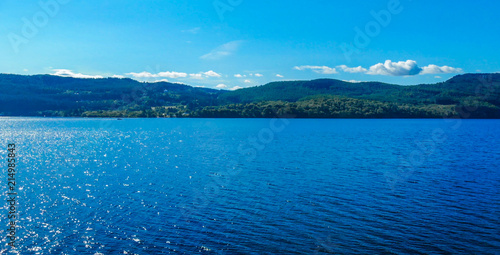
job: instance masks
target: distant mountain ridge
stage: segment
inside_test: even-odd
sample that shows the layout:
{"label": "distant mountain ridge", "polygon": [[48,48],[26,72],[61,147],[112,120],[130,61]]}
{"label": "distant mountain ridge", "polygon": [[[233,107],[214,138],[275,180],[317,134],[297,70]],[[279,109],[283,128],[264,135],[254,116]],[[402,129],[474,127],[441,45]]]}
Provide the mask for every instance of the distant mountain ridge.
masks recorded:
{"label": "distant mountain ridge", "polygon": [[[500,80],[500,74],[466,74],[462,75],[458,75],[444,82],[433,84],[427,84],[403,86],[378,82],[365,82],[353,83],[344,81],[329,79],[322,79],[307,81],[294,81],[274,82],[264,85],[235,91],[231,93],[227,93],[221,96],[222,99],[226,99],[230,102],[236,103],[238,102],[245,103],[262,100],[276,100],[295,101],[305,96],[309,96],[321,94],[328,94],[365,99],[370,99],[386,101],[405,101],[410,99],[404,98],[408,93],[418,97],[413,102],[431,103],[434,100],[440,100],[449,97],[450,93],[456,96],[455,100],[449,100],[458,103],[462,96],[475,96],[477,86],[481,86],[485,84],[491,84],[497,87]],[[498,88],[496,92],[498,95]]]}
{"label": "distant mountain ridge", "polygon": [[378,82],[364,82],[354,83],[332,79],[321,79],[306,81],[288,81],[272,82],[264,85],[232,91],[209,89],[168,82],[146,83],[124,78],[83,79],[48,75],[37,75],[29,76],[9,74],[0,74],[0,114],[4,116],[63,116],[86,117],[250,117],[272,117],[278,115],[291,115],[302,118],[431,118],[451,117],[460,114],[460,106],[475,110],[467,117],[476,118],[500,118],[500,74],[468,74],[458,75],[441,83],[403,86]]}

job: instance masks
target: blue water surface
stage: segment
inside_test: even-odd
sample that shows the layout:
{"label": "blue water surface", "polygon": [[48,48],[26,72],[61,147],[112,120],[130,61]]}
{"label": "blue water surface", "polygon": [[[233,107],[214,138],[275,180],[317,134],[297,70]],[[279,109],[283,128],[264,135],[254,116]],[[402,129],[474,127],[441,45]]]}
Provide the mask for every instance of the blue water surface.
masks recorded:
{"label": "blue water surface", "polygon": [[[1,159],[4,164],[1,181],[2,205],[1,251],[22,254],[357,254],[500,254],[500,120],[375,120],[221,119],[66,119],[44,118],[0,118]],[[18,226],[16,250],[7,247],[7,176],[6,171],[7,143],[15,143],[17,148]]]}

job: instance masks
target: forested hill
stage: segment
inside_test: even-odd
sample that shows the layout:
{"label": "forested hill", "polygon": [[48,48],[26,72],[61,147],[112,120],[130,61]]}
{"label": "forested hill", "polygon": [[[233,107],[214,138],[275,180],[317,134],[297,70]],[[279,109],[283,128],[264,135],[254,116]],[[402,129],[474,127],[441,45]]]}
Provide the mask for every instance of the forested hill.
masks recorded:
{"label": "forested hill", "polygon": [[294,81],[274,82],[261,86],[238,90],[233,92],[223,94],[218,98],[222,101],[228,103],[247,103],[259,101],[274,101],[278,100],[294,102],[308,96],[327,95],[333,95],[352,98],[376,100],[387,102],[397,102],[417,104],[421,103],[426,104],[456,104],[464,100],[469,97],[480,97],[483,92],[487,91],[490,87],[494,89],[487,101],[492,103],[498,106],[500,87],[499,89],[500,78],[500,74],[466,74],[456,76],[445,82],[434,84],[428,84],[412,86],[405,86],[395,85],[377,82],[368,82],[354,83],[337,80],[327,79],[323,79],[308,81]]}
{"label": "forested hill", "polygon": [[186,85],[166,82],[150,83],[145,83],[126,78],[83,79],[48,75],[40,75],[28,76],[5,74],[0,74],[0,115],[17,116],[21,115],[28,116],[83,116],[89,112],[114,112],[113,115],[121,115],[135,117],[141,116],[143,117],[152,112],[152,107],[167,107],[208,105],[216,105],[218,96],[225,91],[194,87]]}
{"label": "forested hill", "polygon": [[323,79],[308,81],[292,81],[274,82],[260,86],[232,91],[208,89],[167,82],[149,83],[140,82],[130,79],[107,78],[103,79],[83,79],[45,75],[26,76],[7,74],[0,74],[0,116],[62,116],[85,117],[226,117],[230,118],[247,117],[253,118],[283,116],[290,116],[302,118],[432,118],[453,117],[476,118],[500,118],[500,74],[466,74],[456,76],[446,82],[411,86],[404,86],[375,82],[354,83],[331,79]]}

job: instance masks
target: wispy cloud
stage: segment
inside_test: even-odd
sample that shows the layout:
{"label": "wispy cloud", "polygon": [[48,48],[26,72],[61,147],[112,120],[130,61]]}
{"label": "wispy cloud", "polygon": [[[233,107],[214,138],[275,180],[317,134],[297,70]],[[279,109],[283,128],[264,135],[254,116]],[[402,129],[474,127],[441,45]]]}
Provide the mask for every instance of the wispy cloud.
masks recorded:
{"label": "wispy cloud", "polygon": [[157,80],[153,81],[153,83],[166,82],[170,82],[166,79],[160,79],[162,80]]}
{"label": "wispy cloud", "polygon": [[155,78],[159,76],[157,74],[153,74],[149,72],[144,72],[146,71],[138,73],[132,72],[124,74],[130,76],[131,76],[135,78]]}
{"label": "wispy cloud", "polygon": [[210,52],[200,57],[201,59],[208,60],[219,60],[223,58],[231,55],[235,53],[240,47],[243,42],[243,41],[239,40],[237,41],[232,41],[224,44],[214,49]]}
{"label": "wispy cloud", "polygon": [[223,84],[219,84],[215,87],[218,88],[223,89],[229,87],[227,85]]}
{"label": "wispy cloud", "polygon": [[177,72],[168,72],[170,71],[164,72],[160,72],[156,74],[144,71],[144,72],[137,73],[133,72],[124,74],[136,78],[159,78],[157,77],[166,78],[183,78],[188,76],[188,74],[187,73]]}
{"label": "wispy cloud", "polygon": [[103,76],[97,75],[87,75],[80,73],[75,73],[71,70],[67,69],[53,69],[54,73],[50,75],[65,77],[79,78],[94,79],[99,78],[103,78]]}
{"label": "wispy cloud", "polygon": [[196,74],[189,74],[190,77],[194,79],[203,79],[203,75],[200,73]]}
{"label": "wispy cloud", "polygon": [[183,78],[188,76],[188,74],[187,73],[179,72],[170,72],[166,71],[168,72],[161,72],[157,74],[158,76],[158,77],[175,78]]}
{"label": "wispy cloud", "polygon": [[420,73],[423,74],[433,74],[452,73],[460,73],[464,71],[460,68],[456,68],[448,66],[442,66],[432,65],[432,64],[421,68],[424,70]]}
{"label": "wispy cloud", "polygon": [[211,77],[221,77],[221,74],[219,74],[211,70],[202,74],[206,75],[204,76]]}
{"label": "wispy cloud", "polygon": [[246,75],[236,74],[235,73],[234,77],[238,78],[242,78],[247,76]]}
{"label": "wispy cloud", "polygon": [[263,77],[263,75],[259,73],[256,73],[255,76],[258,77]]}
{"label": "wispy cloud", "polygon": [[355,83],[360,83],[363,81],[353,80],[343,80],[344,82]]}
{"label": "wispy cloud", "polygon": [[188,84],[181,82],[169,82],[175,84],[188,85]]}
{"label": "wispy cloud", "polygon": [[362,67],[363,66],[353,67],[349,67],[345,65],[342,65],[338,66],[343,72],[352,73],[363,73],[367,72],[367,69]]}
{"label": "wispy cloud", "polygon": [[324,74],[334,74],[338,73],[336,69],[326,66],[317,66],[306,65],[302,66],[295,66],[294,69],[297,70],[301,71],[306,70],[311,70],[317,73]]}
{"label": "wispy cloud", "polygon": [[222,75],[212,70],[209,70],[211,71],[197,73],[189,74],[189,77],[195,79],[213,78],[218,78],[222,77]]}
{"label": "wispy cloud", "polygon": [[280,74],[276,74],[276,77],[280,78],[284,78],[284,76]]}
{"label": "wispy cloud", "polygon": [[216,77],[214,78],[218,78],[222,77],[222,75],[212,70],[209,70],[211,71],[190,74],[183,72],[168,71],[156,73],[145,72],[147,71],[137,73],[135,72],[126,73],[125,75],[128,76],[138,79],[164,78],[178,79],[183,78],[202,79]]}
{"label": "wispy cloud", "polygon": [[383,63],[378,63],[372,66],[368,69],[361,66],[355,67],[349,67],[346,65],[340,65],[335,68],[324,66],[313,66],[309,65],[299,66],[295,66],[294,69],[302,71],[307,70],[311,70],[317,73],[326,74],[336,74],[338,69],[346,73],[360,73],[372,75],[401,76],[410,76],[428,74],[458,73],[464,72],[461,68],[456,68],[448,66],[439,66],[431,64],[420,68],[415,60],[410,60],[394,62],[390,60],[387,60]]}
{"label": "wispy cloud", "polygon": [[239,86],[235,86],[229,89],[230,90],[234,90],[232,91],[236,90],[241,89],[243,88]]}

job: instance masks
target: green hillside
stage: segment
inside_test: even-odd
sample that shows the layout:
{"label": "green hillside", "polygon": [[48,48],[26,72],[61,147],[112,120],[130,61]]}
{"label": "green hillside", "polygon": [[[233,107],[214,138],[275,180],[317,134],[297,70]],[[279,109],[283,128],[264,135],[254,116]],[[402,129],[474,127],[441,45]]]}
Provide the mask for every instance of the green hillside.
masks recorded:
{"label": "green hillside", "polygon": [[[333,95],[353,98],[373,100],[388,102],[395,102],[415,104],[456,104],[470,97],[477,98],[488,88],[497,88],[490,91],[490,97],[481,101],[486,101],[500,107],[499,97],[500,92],[498,88],[500,82],[500,74],[466,74],[457,76],[445,82],[434,84],[427,84],[411,86],[404,86],[394,85],[376,82],[369,82],[353,83],[330,79],[323,79],[308,81],[294,81],[274,82],[261,86],[239,90],[219,95],[219,100],[225,103],[245,103],[265,101],[274,101],[281,100],[291,102],[295,102],[306,97],[314,95]],[[481,91],[476,93],[477,88]]]}
{"label": "green hillside", "polygon": [[16,116],[20,115],[29,116],[84,116],[88,112],[114,112],[113,115],[127,115],[131,114],[135,117],[146,117],[151,112],[153,107],[175,107],[180,105],[191,106],[206,106],[216,104],[217,96],[224,91],[193,87],[185,85],[165,82],[153,83],[144,83],[129,79],[106,78],[102,79],[81,79],[48,75],[27,76],[3,74],[0,77],[0,111],[1,115]]}
{"label": "green hillside", "polygon": [[188,117],[265,118],[277,116],[291,116],[301,118],[437,118],[459,116],[470,118],[500,118],[500,74],[466,74],[456,76],[446,82],[411,86],[404,86],[375,82],[352,83],[333,79],[322,79],[307,81],[293,81],[273,82],[261,86],[231,91],[200,88],[168,82],[146,83],[128,79],[107,78],[103,79],[83,79],[45,75],[26,76],[7,74],[0,74],[0,114],[4,116],[62,116],[85,117]]}

